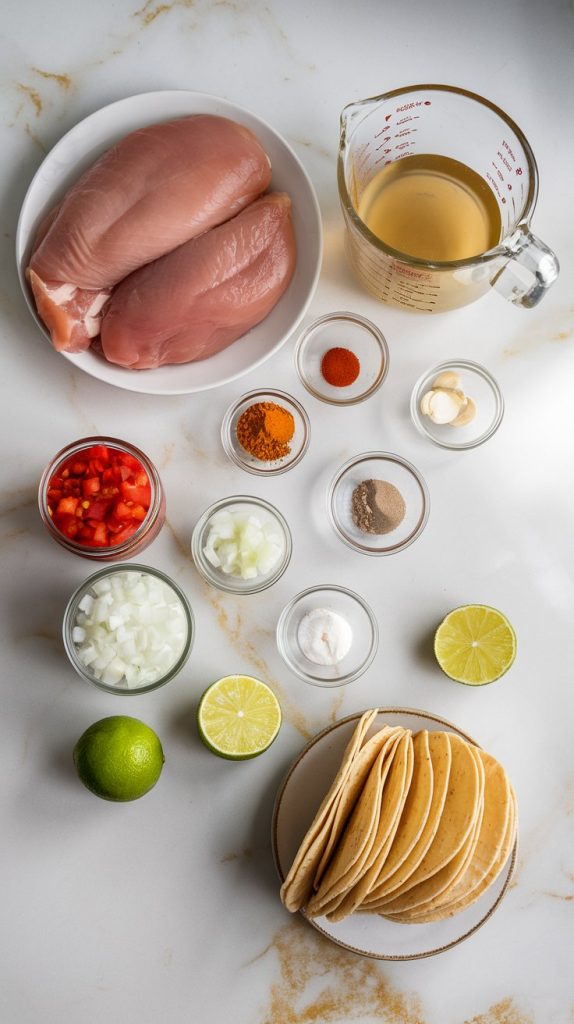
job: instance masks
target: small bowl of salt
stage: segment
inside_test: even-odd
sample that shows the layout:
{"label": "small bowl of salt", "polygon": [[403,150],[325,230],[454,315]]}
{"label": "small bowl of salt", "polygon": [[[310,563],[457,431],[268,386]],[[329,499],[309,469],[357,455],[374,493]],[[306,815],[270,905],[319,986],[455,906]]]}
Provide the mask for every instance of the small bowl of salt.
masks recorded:
{"label": "small bowl of salt", "polygon": [[351,682],[363,674],[373,661],[378,647],[378,627],[374,614],[368,605],[358,594],[337,585],[324,585],[310,588],[296,595],[283,610],[278,621],[276,635],[278,650],[288,667],[297,675],[310,684],[325,687],[338,687]]}
{"label": "small bowl of salt", "polygon": [[65,649],[72,666],[81,677],[107,692],[125,695],[148,692],[164,685],[179,673],[189,658],[195,634],[193,614],[185,594],[177,584],[162,572],[148,566],[133,563],[103,569],[87,578],[70,598],[64,615],[63,636]]}

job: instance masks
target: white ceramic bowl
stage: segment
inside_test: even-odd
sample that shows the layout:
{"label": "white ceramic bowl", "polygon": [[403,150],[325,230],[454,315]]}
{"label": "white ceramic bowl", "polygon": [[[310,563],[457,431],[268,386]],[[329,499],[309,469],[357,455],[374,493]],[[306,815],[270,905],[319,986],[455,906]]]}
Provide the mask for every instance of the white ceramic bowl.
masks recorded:
{"label": "white ceramic bowl", "polygon": [[224,99],[196,92],[169,90],[131,96],[101,108],[74,126],[50,151],[31,182],[21,210],[16,237],[16,253],[19,278],[27,304],[38,327],[49,343],[49,335],[39,318],[24,275],[36,231],[41,220],[77,178],[106,150],[134,129],[176,117],[199,113],[225,116],[240,122],[254,131],[271,160],[273,171],[270,189],[285,191],[292,197],[293,221],[297,247],[297,264],[294,276],[286,292],[266,319],[226,349],[206,360],[142,371],[129,370],[107,362],[91,351],[63,354],[67,360],[92,376],[124,389],[147,394],[184,394],[210,389],[236,379],[254,368],[277,351],[299,325],[312,299],[320,272],[322,251],[322,230],[320,212],[313,186],[304,168],[286,141],[269,125],[250,112]]}

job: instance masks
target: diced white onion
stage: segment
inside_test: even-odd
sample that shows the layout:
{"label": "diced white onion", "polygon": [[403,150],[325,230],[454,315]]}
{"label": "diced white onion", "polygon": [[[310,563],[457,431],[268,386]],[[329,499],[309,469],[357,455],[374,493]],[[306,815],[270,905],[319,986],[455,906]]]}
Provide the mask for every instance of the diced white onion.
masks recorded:
{"label": "diced white onion", "polygon": [[247,580],[271,573],[285,554],[285,539],[279,524],[270,517],[264,518],[249,512],[222,510],[213,516],[203,552],[208,562],[225,573]]}
{"label": "diced white onion", "polygon": [[154,683],[164,676],[181,656],[187,636],[187,621],[183,606],[177,595],[169,585],[149,573],[120,570],[97,581],[79,603],[71,635],[80,663],[89,669],[93,676],[107,685],[135,689]]}

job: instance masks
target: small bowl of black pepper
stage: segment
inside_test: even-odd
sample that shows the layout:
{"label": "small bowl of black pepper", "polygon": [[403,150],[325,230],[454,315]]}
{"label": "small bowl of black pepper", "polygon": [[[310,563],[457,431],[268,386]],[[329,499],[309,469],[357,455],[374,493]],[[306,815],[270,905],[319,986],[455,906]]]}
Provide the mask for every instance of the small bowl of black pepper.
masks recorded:
{"label": "small bowl of black pepper", "polygon": [[307,451],[310,440],[310,423],[305,409],[295,398],[285,392],[277,390],[256,390],[241,396],[226,412],[222,422],[221,433],[222,445],[230,460],[245,471],[262,476],[274,476],[288,471],[299,463]]}
{"label": "small bowl of black pepper", "polygon": [[399,456],[388,452],[369,452],[357,456],[345,463],[334,476],[329,488],[327,502],[330,519],[337,535],[349,546],[355,550],[368,555],[389,555],[405,549],[420,536],[428,520],[430,505],[428,488],[421,474],[411,463]]}

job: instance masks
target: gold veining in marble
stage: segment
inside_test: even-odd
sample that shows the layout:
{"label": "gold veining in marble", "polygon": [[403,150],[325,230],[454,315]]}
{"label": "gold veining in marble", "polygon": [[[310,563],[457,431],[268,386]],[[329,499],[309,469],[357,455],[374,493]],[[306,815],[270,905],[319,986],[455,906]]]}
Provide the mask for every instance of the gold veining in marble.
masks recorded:
{"label": "gold veining in marble", "polygon": [[297,136],[289,135],[287,137],[288,141],[295,145],[299,145],[311,150],[331,162],[335,163],[335,157],[334,153],[330,152],[326,147],[320,146],[311,140]]}
{"label": "gold veining in marble", "polygon": [[70,369],[67,374],[67,378],[70,402],[84,424],[88,435],[95,436],[101,436],[102,433],[94,421],[90,419],[86,412],[85,403],[78,394],[78,380],[83,379],[79,377],[78,371]]}
{"label": "gold veining in marble", "polygon": [[[545,890],[543,894],[554,899],[566,902],[570,902],[574,901],[574,892],[570,893],[560,893],[558,892]],[[571,883],[574,883],[574,874],[571,872],[563,872]]]}
{"label": "gold veining in marble", "polygon": [[343,689],[340,689],[338,693],[335,696],[332,703],[329,715],[329,722],[334,725],[338,720],[339,716],[344,700],[345,695]]}
{"label": "gold veining in marble", "polygon": [[220,863],[224,864],[240,859],[253,857],[253,851],[249,848],[245,848],[239,852],[232,852],[224,856],[220,859]]}
{"label": "gold veining in marble", "polygon": [[9,542],[10,544],[21,537],[29,533],[28,529],[24,527],[20,527],[10,531],[4,535],[0,536],[0,547],[2,547]]}
{"label": "gold veining in marble", "polygon": [[[403,991],[390,981],[384,967],[375,961],[355,955],[331,943],[297,917],[280,928],[265,949],[245,966],[249,966],[273,952],[278,960],[279,978],[271,984],[268,1003],[260,1018],[260,1024],[338,1024],[342,1022],[379,1020],[385,1024],[431,1024],[418,993]],[[519,1009],[512,997],[508,996],[477,1015],[465,1019],[464,1024],[533,1024],[533,1017]],[[432,1024],[439,1019],[432,1017]]]}
{"label": "gold veining in marble", "polygon": [[504,359],[515,358],[535,350],[548,343],[560,343],[571,341],[574,337],[574,305],[550,315],[539,314],[535,323],[530,326],[511,343],[504,348],[502,354]]}
{"label": "gold veining in marble", "polygon": [[[379,1020],[389,1024],[425,1024],[420,998],[414,993],[404,993],[388,980],[384,970],[378,963],[343,950],[328,941],[297,917],[279,929],[261,957],[272,951],[278,958],[279,978],[271,985],[268,1004],[260,1018],[260,1024],[336,1024],[350,1021]],[[320,987],[313,983],[320,978]]]}
{"label": "gold veining in marble", "polygon": [[43,154],[48,154],[48,148],[36,133],[34,132],[29,123],[25,123],[25,129],[26,133],[34,144],[40,149]]}
{"label": "gold veining in marble", "polygon": [[26,508],[36,504],[37,498],[37,492],[35,488],[27,487],[14,489],[5,489],[2,493],[2,499],[0,502],[0,518],[14,512],[20,512]]}
{"label": "gold veining in marble", "polygon": [[519,1010],[511,997],[506,997],[492,1006],[485,1012],[464,1021],[464,1024],[533,1024],[533,1019],[529,1014],[525,1014]]}
{"label": "gold veining in marble", "polygon": [[28,85],[19,82],[16,83],[18,91],[24,94],[26,97],[32,104],[35,110],[35,116],[37,117],[42,113],[44,104],[42,98],[37,90]]}
{"label": "gold veining in marble", "polygon": [[139,18],[144,26],[148,26],[159,17],[169,12],[175,8],[191,9],[194,5],[194,0],[172,0],[168,3],[162,2],[155,2],[155,0],[146,0],[143,6],[134,13],[133,17]]}
{"label": "gold veining in marble", "polygon": [[43,78],[49,80],[53,81],[65,91],[69,90],[72,84],[72,78],[67,74],[60,74],[53,72],[46,71],[32,65],[32,71]]}
{"label": "gold veining in marble", "polygon": [[285,688],[272,677],[266,662],[259,652],[255,643],[247,636],[238,600],[215,591],[209,584],[205,583],[204,590],[206,599],[216,613],[218,626],[226,636],[230,645],[239,656],[253,667],[257,674],[275,693],[280,702],[283,718],[287,721],[307,740],[311,738],[313,732],[303,713],[287,694]]}
{"label": "gold veining in marble", "polygon": [[190,546],[186,545],[168,518],[166,517],[164,525],[170,532],[175,542],[180,553],[184,558],[186,562],[191,561],[191,553]]}
{"label": "gold veining in marble", "polygon": [[175,450],[175,442],[167,442],[162,445],[162,454],[159,463],[160,468],[164,469],[168,466],[171,461],[173,454]]}

